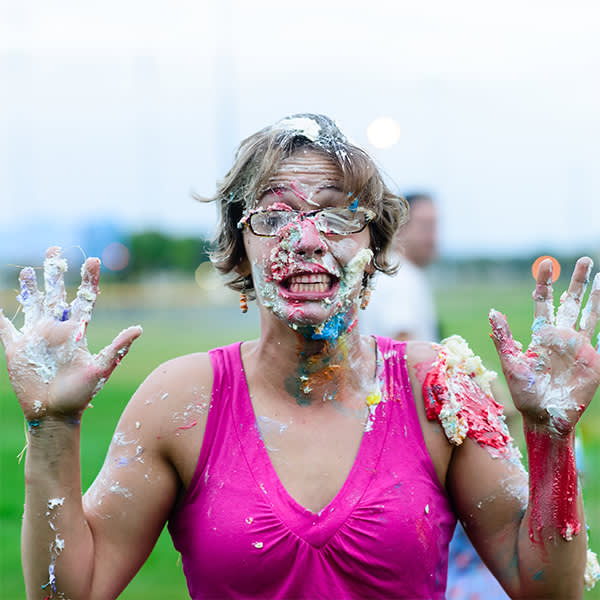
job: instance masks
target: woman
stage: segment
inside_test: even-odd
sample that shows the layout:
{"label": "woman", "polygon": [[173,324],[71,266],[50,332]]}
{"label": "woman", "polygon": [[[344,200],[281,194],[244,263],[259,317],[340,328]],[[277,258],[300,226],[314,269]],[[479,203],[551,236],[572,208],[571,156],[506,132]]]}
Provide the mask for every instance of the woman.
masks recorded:
{"label": "woman", "polygon": [[242,294],[242,310],[249,295],[258,299],[260,339],[174,359],[156,369],[138,389],[121,417],[102,470],[82,500],[79,464],[79,423],[85,409],[142,330],[135,326],[119,334],[112,344],[93,357],[86,348],[85,333],[98,289],[99,260],[89,258],[83,266],[81,287],[72,306],[66,304],[62,276],[66,266],[57,248],[49,249],[45,265],[45,298],[37,289],[32,268],[22,271],[20,297],[26,320],[20,332],[3,316],[0,324],[11,380],[29,425],[22,555],[29,598],[115,598],[147,558],[167,519],[193,598],[444,598],[448,542],[458,516],[478,550],[510,595],[516,598],[579,598],[582,593],[587,542],[573,456],[573,429],[600,382],[600,356],[590,343],[600,309],[600,279],[597,275],[580,328],[575,327],[591,261],[581,258],[554,324],[550,263],[543,263],[537,279],[533,341],[525,355],[513,340],[503,315],[491,311],[492,334],[516,405],[523,415],[531,468],[529,485],[495,403],[488,392],[491,375],[458,337],[442,345],[361,337],[356,326],[360,304],[368,301],[368,281],[375,269],[393,271],[385,252],[407,209],[386,187],[371,159],[343,136],[331,120],[316,115],[299,115],[281,121],[245,140],[217,195],[222,214],[213,262]]}

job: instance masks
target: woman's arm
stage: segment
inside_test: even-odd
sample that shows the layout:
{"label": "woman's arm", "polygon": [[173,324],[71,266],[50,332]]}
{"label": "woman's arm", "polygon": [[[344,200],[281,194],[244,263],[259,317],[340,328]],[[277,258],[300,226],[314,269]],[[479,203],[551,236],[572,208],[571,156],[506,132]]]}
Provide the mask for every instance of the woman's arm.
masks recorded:
{"label": "woman's arm", "polygon": [[529,481],[516,456],[491,395],[479,385],[475,386],[472,367],[455,370],[439,367],[454,362],[443,350],[425,380],[424,395],[430,418],[437,418],[445,426],[446,434],[456,445],[448,470],[447,486],[457,512],[478,551],[513,598],[580,598],[583,590],[587,543],[581,497],[574,461],[574,426],[591,400],[600,381],[600,356],[590,341],[597,323],[600,304],[600,277],[596,277],[582,320],[576,328],[580,307],[591,264],[590,259],[579,259],[568,292],[564,295],[555,322],[551,296],[551,266],[549,261],[541,265],[537,281],[532,342],[525,354],[513,339],[504,316],[492,311],[490,315],[494,339],[513,400],[523,417],[529,463]]}
{"label": "woman's arm", "polygon": [[[72,305],[66,303],[63,279],[66,264],[58,248],[50,248],[44,265],[45,295],[38,290],[33,269],[24,269],[21,274],[20,300],[24,310],[25,322],[20,332],[0,314],[0,335],[5,351],[10,379],[29,426],[27,458],[25,467],[26,499],[22,535],[22,556],[28,598],[114,598],[151,549],[165,521],[178,489],[177,476],[148,431],[140,443],[145,449],[145,457],[152,465],[154,477],[149,483],[144,477],[143,464],[121,471],[117,478],[111,475],[113,465],[105,465],[95,500],[84,505],[82,501],[79,456],[80,422],[85,409],[141,332],[139,326],[126,330],[97,355],[91,355],[87,348],[85,333],[98,291],[99,260],[87,259],[82,270],[82,283]],[[147,386],[137,394],[141,399],[147,392]]]}
{"label": "woman's arm", "polygon": [[[587,543],[581,491],[578,484],[575,461],[574,440],[575,425],[591,401],[600,382],[600,355],[591,342],[597,324],[600,306],[600,275],[596,275],[588,302],[580,317],[582,302],[592,267],[591,258],[581,258],[576,264],[568,290],[563,296],[555,317],[552,296],[552,265],[549,259],[540,264],[536,288],[533,295],[535,308],[531,342],[525,354],[513,339],[505,317],[493,310],[490,315],[494,341],[515,406],[522,413],[529,466],[529,503],[519,531],[519,550],[521,585],[532,592],[542,586],[539,582],[544,580],[546,589],[561,598],[579,598],[582,592]],[[535,584],[531,585],[531,573],[537,566]]]}

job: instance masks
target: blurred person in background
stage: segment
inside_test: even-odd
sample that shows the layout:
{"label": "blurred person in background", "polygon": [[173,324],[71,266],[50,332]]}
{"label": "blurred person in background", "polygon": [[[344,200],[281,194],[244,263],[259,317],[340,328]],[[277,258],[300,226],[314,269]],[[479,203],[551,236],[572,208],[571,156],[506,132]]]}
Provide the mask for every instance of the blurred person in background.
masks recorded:
{"label": "blurred person in background", "polygon": [[[537,327],[527,354],[522,353],[501,313],[490,311],[493,340],[528,433],[529,479],[488,386],[493,377],[462,339],[446,345],[359,335],[358,319],[373,271],[394,272],[388,251],[397,227],[406,219],[406,202],[390,191],[369,154],[349,141],[329,117],[305,113],[286,118],[244,139],[214,198],[221,214],[212,261],[240,296],[240,309],[256,297],[260,319],[259,338],[176,358],[156,368],[139,387],[123,411],[99,475],[81,497],[80,448],[81,421],[86,409],[142,331],[140,327],[127,328],[95,356],[89,352],[85,335],[98,292],[100,261],[91,257],[83,264],[81,285],[73,303],[67,303],[63,276],[67,266],[58,247],[48,249],[44,266],[45,294],[38,290],[34,268],[21,270],[19,299],[25,316],[21,330],[0,313],[0,333],[12,385],[28,425],[22,555],[28,599],[106,600],[117,597],[146,560],[167,521],[193,599],[335,599],[445,598],[448,545],[458,518],[465,522],[474,543],[509,593],[516,598],[578,599],[590,574],[583,505],[574,475],[572,431],[600,383],[600,356],[591,341],[600,311],[600,275],[595,280],[581,326],[577,326],[580,304],[592,266],[589,257],[578,260],[562,308],[553,315],[550,261],[541,264],[534,300]],[[555,398],[558,387],[570,389],[567,397]]]}
{"label": "blurred person in background", "polygon": [[[361,333],[368,335],[384,335],[399,340],[425,340],[440,341],[439,322],[435,308],[434,296],[426,269],[438,257],[438,212],[432,197],[426,193],[414,193],[405,196],[410,208],[408,222],[399,228],[394,240],[394,250],[400,257],[400,270],[392,277],[377,273],[369,303],[360,320]],[[459,521],[449,547],[447,600],[507,600],[508,596],[480,558]],[[496,380],[493,386],[494,398],[503,404],[508,423],[512,431],[517,413],[507,392]]]}
{"label": "blurred person in background", "polygon": [[399,340],[424,340],[439,341],[440,337],[439,325],[436,313],[432,288],[425,269],[437,258],[438,246],[438,221],[437,208],[431,196],[422,192],[404,196],[409,206],[409,221],[398,230],[393,243],[393,250],[399,258],[400,268],[392,278],[378,272],[374,277],[375,289],[361,317],[360,323],[361,331],[365,334],[374,334],[387,336]]}

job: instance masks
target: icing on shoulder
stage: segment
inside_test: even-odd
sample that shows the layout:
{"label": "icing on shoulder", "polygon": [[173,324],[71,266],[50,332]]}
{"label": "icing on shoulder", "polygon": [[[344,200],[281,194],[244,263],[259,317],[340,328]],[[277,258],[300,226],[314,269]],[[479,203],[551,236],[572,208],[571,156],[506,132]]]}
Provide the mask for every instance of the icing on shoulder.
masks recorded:
{"label": "icing on shoulder", "polygon": [[503,457],[519,460],[520,453],[513,443],[505,422],[502,405],[495,401],[492,395],[491,384],[497,377],[496,373],[486,368],[479,357],[474,354],[464,339],[456,334],[442,341],[438,347],[437,356],[423,379],[423,395],[428,420],[437,420],[442,427],[449,442],[458,446],[468,437],[487,449],[493,457]]}

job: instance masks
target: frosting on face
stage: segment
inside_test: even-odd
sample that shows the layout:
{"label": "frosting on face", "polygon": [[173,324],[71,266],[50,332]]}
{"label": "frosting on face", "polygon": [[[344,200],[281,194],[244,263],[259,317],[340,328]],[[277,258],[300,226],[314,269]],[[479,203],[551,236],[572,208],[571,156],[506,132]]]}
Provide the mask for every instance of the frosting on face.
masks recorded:
{"label": "frosting on face", "polygon": [[[316,216],[303,214],[288,224],[272,237],[259,237],[245,231],[246,248],[252,267],[252,273],[259,302],[291,327],[299,330],[308,338],[332,341],[349,328],[356,319],[357,302],[364,272],[374,253],[368,248],[369,238],[368,230],[346,236],[322,234]],[[355,200],[341,189],[341,176],[336,166],[325,157],[315,152],[301,152],[282,162],[281,167],[270,181],[258,204],[259,209],[309,212],[315,208],[356,206]]]}

